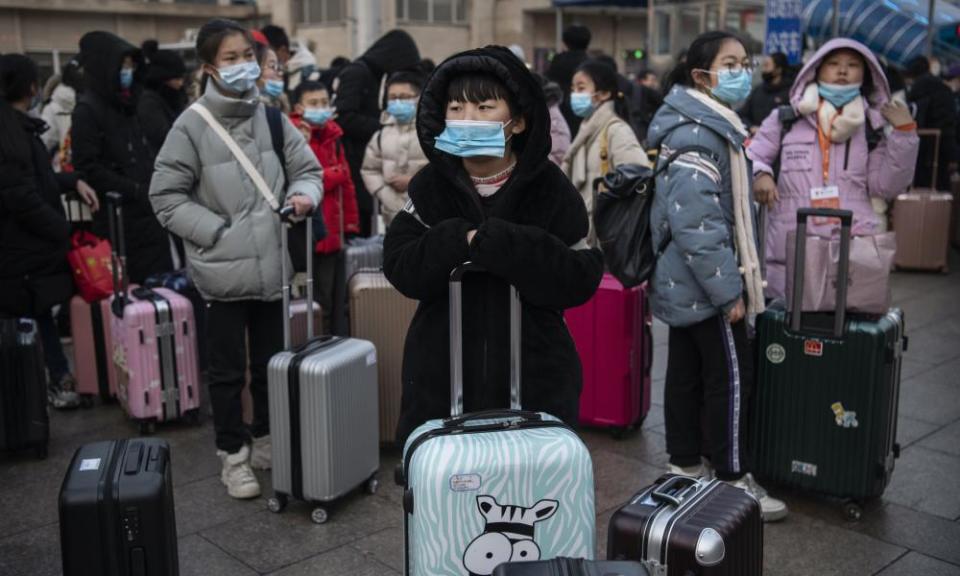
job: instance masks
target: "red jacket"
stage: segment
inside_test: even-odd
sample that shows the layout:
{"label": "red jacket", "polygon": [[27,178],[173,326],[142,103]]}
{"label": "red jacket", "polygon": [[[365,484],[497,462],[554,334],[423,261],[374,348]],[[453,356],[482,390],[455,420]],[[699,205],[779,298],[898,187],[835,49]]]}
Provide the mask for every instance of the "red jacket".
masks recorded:
{"label": "red jacket", "polygon": [[[324,191],[322,203],[323,216],[327,231],[327,238],[316,243],[316,253],[321,254],[334,253],[342,249],[341,230],[346,234],[360,234],[359,219],[355,190],[350,171],[340,139],[343,134],[342,129],[335,121],[331,120],[321,127],[311,126],[311,136],[309,144],[323,169],[323,185]],[[306,124],[299,115],[291,114],[291,119],[295,126],[299,127]]]}

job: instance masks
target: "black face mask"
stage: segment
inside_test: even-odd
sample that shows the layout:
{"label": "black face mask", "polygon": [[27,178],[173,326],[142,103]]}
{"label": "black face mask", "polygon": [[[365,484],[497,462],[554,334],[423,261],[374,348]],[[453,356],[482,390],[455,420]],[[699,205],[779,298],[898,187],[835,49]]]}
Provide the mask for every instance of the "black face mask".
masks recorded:
{"label": "black face mask", "polygon": [[763,72],[761,76],[764,83],[770,84],[773,83],[775,76],[773,72]]}

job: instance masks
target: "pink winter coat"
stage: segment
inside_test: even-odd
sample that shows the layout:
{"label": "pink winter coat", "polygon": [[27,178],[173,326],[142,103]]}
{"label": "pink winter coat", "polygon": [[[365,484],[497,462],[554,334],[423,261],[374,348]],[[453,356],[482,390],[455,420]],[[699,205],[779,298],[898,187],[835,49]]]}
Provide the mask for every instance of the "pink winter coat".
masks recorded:
{"label": "pink winter coat", "polygon": [[[815,82],[818,67],[827,54],[839,48],[850,48],[864,55],[875,89],[866,99],[865,110],[870,127],[884,128],[884,137],[871,152],[868,148],[866,124],[858,129],[846,143],[832,143],[830,150],[829,184],[839,186],[840,208],[854,211],[854,235],[868,235],[880,232],[878,217],[873,211],[869,197],[891,199],[905,191],[913,180],[919,144],[919,139],[915,130],[896,130],[889,126],[879,111],[890,99],[889,85],[881,68],[871,51],[857,42],[847,39],[834,39],[824,45],[803,68],[790,91],[791,104],[795,110],[809,83]],[[786,234],[796,228],[796,213],[799,208],[810,206],[810,189],[824,186],[822,156],[819,144],[815,112],[798,119],[784,137],[778,114],[775,109],[765,120],[749,145],[748,156],[752,159],[754,175],[774,172],[772,167],[779,155],[781,162],[778,184],[779,202],[768,211],[766,229],[767,297],[783,298],[785,293]],[[810,221],[807,232],[828,237],[835,231],[829,226],[816,226]]]}

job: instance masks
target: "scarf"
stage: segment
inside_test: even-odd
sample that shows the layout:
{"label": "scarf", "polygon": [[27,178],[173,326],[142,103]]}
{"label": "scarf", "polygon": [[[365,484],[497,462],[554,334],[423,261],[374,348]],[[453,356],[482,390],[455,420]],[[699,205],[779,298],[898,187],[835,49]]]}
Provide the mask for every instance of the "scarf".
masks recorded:
{"label": "scarf", "polygon": [[[747,318],[750,322],[765,309],[764,298],[764,282],[762,277],[754,224],[749,172],[744,148],[728,141],[733,203],[735,244],[740,263],[740,271],[747,294]],[[687,93],[705,105],[726,120],[734,130],[746,138],[747,131],[738,115],[731,109],[696,89],[688,88]]]}
{"label": "scarf", "polygon": [[[581,189],[591,176],[588,167],[590,160],[588,159],[589,151],[596,139],[600,137],[604,128],[617,118],[612,100],[603,103],[592,112],[582,123],[564,158],[562,166],[566,174],[577,189]],[[592,213],[592,199],[587,209]],[[578,159],[577,155],[583,148],[584,152]]]}
{"label": "scarf", "polygon": [[830,134],[831,141],[835,143],[846,143],[866,121],[866,113],[862,97],[855,98],[844,106],[839,112],[830,102],[820,97],[818,84],[812,81],[806,88],[801,99],[796,106],[797,112],[803,116],[816,113],[821,131],[825,134]]}

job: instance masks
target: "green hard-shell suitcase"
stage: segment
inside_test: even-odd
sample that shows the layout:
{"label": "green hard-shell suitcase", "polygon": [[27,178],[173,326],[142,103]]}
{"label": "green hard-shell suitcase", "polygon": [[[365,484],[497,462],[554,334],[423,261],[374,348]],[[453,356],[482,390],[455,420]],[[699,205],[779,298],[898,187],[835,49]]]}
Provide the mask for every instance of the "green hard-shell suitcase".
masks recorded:
{"label": "green hard-shell suitcase", "polygon": [[[775,303],[757,319],[757,379],[752,421],[752,454],[756,474],[774,482],[849,500],[845,511],[853,520],[860,517],[862,500],[880,496],[889,482],[899,450],[896,434],[902,352],[906,349],[903,314],[899,309],[892,309],[884,316],[855,315],[848,317],[842,307],[832,314],[789,314],[782,303]],[[851,211],[819,209],[800,209],[797,216],[797,241],[794,286],[803,286],[806,222],[809,215],[841,218],[839,278],[848,277]],[[846,302],[847,285],[838,282],[836,302]],[[802,290],[794,290],[792,310],[801,310]]]}

